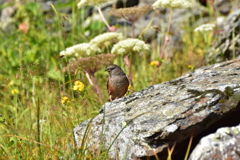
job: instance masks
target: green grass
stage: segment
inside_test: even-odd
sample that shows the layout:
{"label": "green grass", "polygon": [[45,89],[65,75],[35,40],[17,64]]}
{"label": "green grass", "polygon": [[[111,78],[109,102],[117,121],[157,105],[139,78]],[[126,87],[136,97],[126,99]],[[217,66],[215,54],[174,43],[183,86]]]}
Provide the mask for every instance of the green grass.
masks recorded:
{"label": "green grass", "polygon": [[[81,70],[73,74],[63,72],[63,67],[67,65],[67,60],[59,56],[59,53],[66,48],[83,42],[87,42],[97,35],[103,33],[105,27],[102,22],[94,21],[86,28],[81,27],[84,16],[84,10],[78,10],[74,0],[70,3],[57,5],[53,7],[51,13],[44,14],[40,7],[34,2],[23,5],[18,5],[17,13],[13,16],[12,28],[9,32],[0,31],[0,37],[1,41],[0,46],[0,80],[1,84],[0,89],[0,94],[1,98],[0,105],[0,159],[58,159],[62,157],[69,159],[78,153],[81,159],[93,159],[94,155],[85,148],[75,148],[72,129],[80,123],[97,115],[101,105],[94,89],[89,83],[85,75]],[[193,27],[189,25],[186,29],[186,33],[183,38],[184,43],[181,50],[174,55],[171,59],[166,59],[160,68],[155,84],[167,81],[178,77],[194,68],[204,65],[203,61],[205,50],[205,43],[200,35],[193,35]],[[155,69],[155,67],[148,64],[159,57],[159,50],[160,45],[152,43],[152,52],[141,56],[137,55],[134,57],[133,66],[133,79],[135,92],[150,86]],[[95,74],[96,76],[105,102],[107,102],[108,97],[106,89],[106,80],[108,75],[103,68]],[[73,81],[78,79],[85,84],[85,90],[81,92],[72,90],[73,86]],[[124,64],[122,57],[117,57],[113,63],[119,64],[127,73],[127,68]],[[72,17],[68,17],[61,9],[67,6],[71,6],[72,10]],[[17,28],[23,22],[27,24],[29,30],[25,34]],[[64,24],[68,21],[72,23],[71,32],[65,32]],[[61,104],[61,98],[65,96],[69,97],[70,101],[66,104]],[[106,159],[106,155],[102,151],[98,156]],[[87,38],[84,34],[87,31],[91,32]],[[46,20],[52,20],[52,23],[46,23]]]}

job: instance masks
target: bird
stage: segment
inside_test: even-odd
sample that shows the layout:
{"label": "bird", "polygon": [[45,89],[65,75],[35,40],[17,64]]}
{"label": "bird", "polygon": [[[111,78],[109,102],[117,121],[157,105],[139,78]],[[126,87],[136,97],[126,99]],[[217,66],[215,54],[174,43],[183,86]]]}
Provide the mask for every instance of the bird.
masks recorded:
{"label": "bird", "polygon": [[120,98],[124,96],[128,89],[129,84],[129,80],[127,76],[124,72],[118,65],[113,64],[109,66],[108,66],[105,71],[108,71],[109,75],[107,82],[107,88],[109,96],[109,101],[114,101],[112,100],[116,99]]}

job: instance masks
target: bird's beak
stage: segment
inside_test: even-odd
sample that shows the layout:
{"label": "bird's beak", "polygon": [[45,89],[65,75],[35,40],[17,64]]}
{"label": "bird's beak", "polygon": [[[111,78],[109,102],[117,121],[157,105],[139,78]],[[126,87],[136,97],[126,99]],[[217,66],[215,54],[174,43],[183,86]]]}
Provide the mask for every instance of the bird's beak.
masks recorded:
{"label": "bird's beak", "polygon": [[108,68],[104,70],[107,71],[109,72],[111,70]]}

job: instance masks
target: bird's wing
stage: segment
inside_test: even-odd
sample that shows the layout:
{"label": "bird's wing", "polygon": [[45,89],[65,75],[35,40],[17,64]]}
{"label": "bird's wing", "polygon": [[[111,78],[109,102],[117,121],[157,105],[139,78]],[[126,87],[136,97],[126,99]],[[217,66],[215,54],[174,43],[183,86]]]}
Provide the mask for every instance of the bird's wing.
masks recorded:
{"label": "bird's wing", "polygon": [[114,89],[113,86],[108,82],[110,81],[108,77],[107,84],[107,88],[109,96],[109,101],[111,101],[115,99],[116,98],[112,97],[112,93],[114,92],[113,89]]}
{"label": "bird's wing", "polygon": [[109,76],[107,82],[107,88],[109,96],[111,93],[111,87],[109,83]]}
{"label": "bird's wing", "polygon": [[130,86],[131,82],[127,74],[126,75],[127,78]]}

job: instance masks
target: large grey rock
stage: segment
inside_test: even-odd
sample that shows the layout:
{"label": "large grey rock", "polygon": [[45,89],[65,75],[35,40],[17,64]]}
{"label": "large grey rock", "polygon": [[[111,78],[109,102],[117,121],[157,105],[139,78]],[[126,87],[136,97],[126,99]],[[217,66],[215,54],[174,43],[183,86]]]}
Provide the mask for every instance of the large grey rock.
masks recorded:
{"label": "large grey rock", "polygon": [[184,153],[185,155],[186,150],[183,146],[188,144],[189,137],[199,135],[205,131],[219,125],[221,127],[225,122],[229,122],[223,118],[235,116],[236,122],[240,123],[239,117],[240,99],[240,59],[226,62],[200,68],[191,73],[185,75],[174,80],[152,86],[128,96],[103,105],[99,115],[78,125],[74,130],[76,144],[80,147],[84,139],[87,146],[95,153],[101,145],[106,149],[111,145],[109,156],[113,159],[134,159],[152,156],[154,160],[154,154],[158,153],[159,159],[165,159],[167,156],[167,148],[176,142],[178,143],[174,150],[173,155],[179,158],[178,153]]}
{"label": "large grey rock", "polygon": [[216,159],[221,160],[219,159],[232,160],[239,160],[240,158],[240,125],[239,125],[235,127],[226,127],[218,129],[216,133],[212,134],[209,135],[201,139],[200,143],[197,146],[192,153],[189,159],[190,160],[205,160]]}

